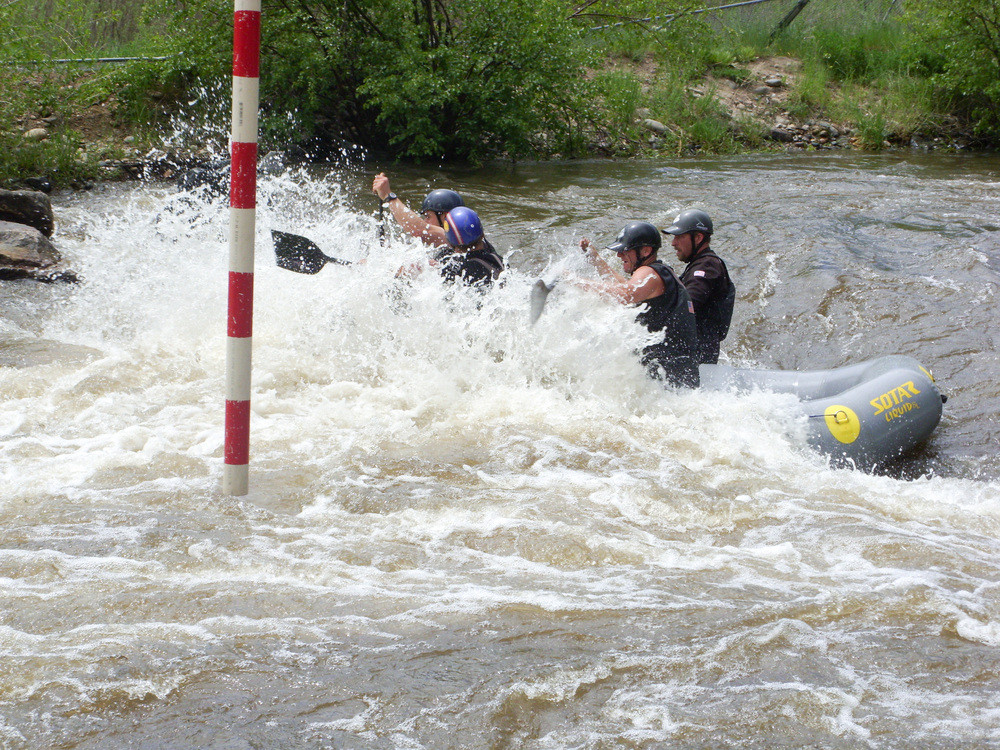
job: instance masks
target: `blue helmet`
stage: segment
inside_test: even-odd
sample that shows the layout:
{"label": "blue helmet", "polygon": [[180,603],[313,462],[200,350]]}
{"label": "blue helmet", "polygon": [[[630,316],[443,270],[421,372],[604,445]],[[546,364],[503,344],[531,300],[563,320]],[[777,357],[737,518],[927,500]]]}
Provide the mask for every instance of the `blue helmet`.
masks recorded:
{"label": "blue helmet", "polygon": [[483,238],[484,234],[481,221],[475,211],[464,206],[454,208],[445,216],[443,224],[448,242],[454,247],[466,247],[474,244]]}
{"label": "blue helmet", "polygon": [[443,213],[449,211],[454,208],[465,205],[463,199],[457,192],[447,189],[437,189],[430,192],[424,199],[420,209],[422,213],[429,210],[438,213]]}

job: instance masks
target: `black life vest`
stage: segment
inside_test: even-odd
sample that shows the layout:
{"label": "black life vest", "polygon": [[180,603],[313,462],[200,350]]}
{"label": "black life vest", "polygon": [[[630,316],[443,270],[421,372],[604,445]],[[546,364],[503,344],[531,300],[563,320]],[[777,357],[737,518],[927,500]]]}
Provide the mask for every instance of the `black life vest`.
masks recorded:
{"label": "black life vest", "polygon": [[646,346],[642,351],[642,361],[652,377],[665,379],[675,386],[696,387],[700,384],[697,357],[697,326],[690,297],[672,269],[661,261],[657,260],[648,265],[661,277],[665,290],[663,294],[640,303],[642,308],[635,319],[652,333],[663,333],[662,341]]}
{"label": "black life vest", "polygon": [[698,359],[700,363],[717,363],[719,355],[721,341],[725,339],[729,331],[735,304],[736,288],[729,275],[725,262],[709,248],[700,252],[687,266],[681,275],[682,282],[687,284],[696,271],[705,268],[721,268],[721,278],[725,283],[712,290],[710,296],[701,303],[696,313],[698,336]]}
{"label": "black life vest", "polygon": [[471,250],[467,252],[458,252],[449,246],[438,248],[433,258],[439,262],[439,270],[443,278],[448,282],[453,282],[458,279],[467,284],[475,286],[490,286],[504,269],[503,259],[488,240],[484,239],[482,248]]}

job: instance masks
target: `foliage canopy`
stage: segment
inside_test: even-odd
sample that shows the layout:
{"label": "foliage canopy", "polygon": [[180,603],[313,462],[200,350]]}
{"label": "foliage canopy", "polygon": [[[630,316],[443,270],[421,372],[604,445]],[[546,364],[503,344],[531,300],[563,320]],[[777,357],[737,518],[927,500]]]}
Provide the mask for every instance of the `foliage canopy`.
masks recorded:
{"label": "foliage canopy", "polygon": [[907,5],[908,17],[928,47],[937,50],[937,71],[933,76],[934,82],[955,97],[957,107],[965,113],[980,133],[994,138],[1000,136],[1000,0],[951,0],[944,4],[936,0],[909,0]]}
{"label": "foliage canopy", "polygon": [[[262,30],[261,123],[263,139],[313,138],[329,144],[342,138],[410,158],[445,158],[479,161],[501,153],[573,153],[585,98],[579,84],[588,56],[564,3],[555,0],[285,0],[268,5]],[[231,3],[223,0],[154,0],[146,6],[148,15],[171,18],[170,43],[187,62],[189,70],[204,76],[224,76],[231,57]]]}
{"label": "foliage canopy", "polygon": [[[1000,139],[1000,0],[829,0],[811,3],[783,34],[771,34],[794,0],[700,13],[715,3],[698,0],[268,0],[263,4],[260,137],[263,148],[305,146],[307,156],[331,155],[357,143],[379,155],[421,160],[484,161],[492,157],[571,156],[586,151],[633,155],[648,146],[668,153],[727,152],[766,144],[767,128],[714,104],[703,85],[707,72],[743,85],[747,63],[760,56],[786,55],[802,61],[802,74],[792,87],[788,107],[794,117],[830,119],[854,127],[856,146],[880,148],[887,142],[907,143],[913,133],[951,133],[974,125],[986,144]],[[227,144],[233,0],[0,0],[0,60],[11,63],[18,85],[0,87],[0,177],[35,171],[86,176],[123,145],[112,138],[98,150],[73,130],[74,116],[97,103],[126,123],[125,129],[153,142],[198,141],[221,152]],[[123,67],[52,64],[60,58],[134,56],[145,58]],[[31,146],[21,138],[27,122],[48,124],[53,138]],[[173,127],[156,128],[169,116]]]}

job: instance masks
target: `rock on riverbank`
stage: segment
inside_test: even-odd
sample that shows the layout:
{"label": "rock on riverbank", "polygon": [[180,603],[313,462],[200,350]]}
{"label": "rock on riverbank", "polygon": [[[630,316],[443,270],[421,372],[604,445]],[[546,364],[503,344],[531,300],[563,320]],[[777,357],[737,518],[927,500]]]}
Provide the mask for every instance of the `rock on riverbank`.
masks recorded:
{"label": "rock on riverbank", "polygon": [[30,279],[47,282],[60,281],[77,281],[75,273],[63,267],[61,254],[50,239],[54,231],[54,216],[50,200],[46,194],[35,191],[0,190],[0,279]]}

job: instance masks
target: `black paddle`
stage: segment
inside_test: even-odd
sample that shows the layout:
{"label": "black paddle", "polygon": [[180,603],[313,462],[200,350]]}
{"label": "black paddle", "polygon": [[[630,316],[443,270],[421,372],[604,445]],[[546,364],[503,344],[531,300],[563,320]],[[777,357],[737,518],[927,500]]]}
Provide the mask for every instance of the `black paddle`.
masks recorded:
{"label": "black paddle", "polygon": [[351,262],[325,255],[315,243],[302,236],[276,230],[271,230],[278,267],[302,274],[315,274],[324,268],[327,263],[350,266]]}

